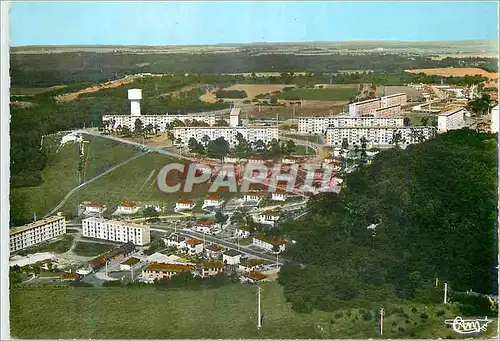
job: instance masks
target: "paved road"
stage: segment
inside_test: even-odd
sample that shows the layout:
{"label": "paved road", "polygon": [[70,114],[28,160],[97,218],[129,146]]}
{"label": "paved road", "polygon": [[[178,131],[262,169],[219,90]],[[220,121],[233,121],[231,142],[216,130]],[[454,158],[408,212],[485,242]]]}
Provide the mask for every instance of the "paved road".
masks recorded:
{"label": "paved road", "polygon": [[143,152],[143,153],[136,154],[136,155],[110,168],[104,172],[89,180],[83,183],[69,191],[68,193],[63,199],[54,209],[44,216],[44,218],[45,218],[52,215],[53,214],[62,207],[71,196],[73,194],[78,190],[88,184],[93,182],[102,177],[110,173],[120,167],[133,160],[146,154],[147,154],[147,152]]}
{"label": "paved road", "polygon": [[[274,255],[254,250],[244,246],[239,246],[235,243],[220,239],[214,236],[206,235],[186,229],[178,229],[177,232],[180,236],[187,237],[197,238],[201,240],[204,240],[237,250],[239,250],[250,255],[276,263],[276,255]],[[166,232],[172,232],[175,229],[161,225],[151,225],[151,230],[155,231]],[[280,262],[283,260],[280,256],[278,264],[282,265],[284,263]]]}

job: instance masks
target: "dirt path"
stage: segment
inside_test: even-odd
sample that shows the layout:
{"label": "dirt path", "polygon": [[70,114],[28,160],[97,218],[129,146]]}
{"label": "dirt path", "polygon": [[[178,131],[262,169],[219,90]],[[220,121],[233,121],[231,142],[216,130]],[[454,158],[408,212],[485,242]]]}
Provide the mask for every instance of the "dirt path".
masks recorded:
{"label": "dirt path", "polygon": [[77,99],[81,94],[92,93],[107,88],[112,88],[117,87],[133,82],[138,76],[128,76],[123,78],[96,85],[94,86],[79,90],[79,91],[56,96],[56,100],[62,102],[72,101]]}

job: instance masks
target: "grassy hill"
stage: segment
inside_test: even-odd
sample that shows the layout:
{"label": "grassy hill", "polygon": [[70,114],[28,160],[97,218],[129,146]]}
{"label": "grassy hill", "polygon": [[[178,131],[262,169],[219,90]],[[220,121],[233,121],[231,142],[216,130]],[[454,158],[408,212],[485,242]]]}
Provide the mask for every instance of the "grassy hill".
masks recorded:
{"label": "grassy hill", "polygon": [[[186,338],[378,338],[378,305],[369,306],[355,302],[348,305],[339,301],[337,310],[331,313],[316,311],[309,314],[300,314],[293,311],[283,297],[281,287],[275,283],[262,284],[262,310],[264,317],[264,326],[259,332],[256,327],[256,287],[252,285],[230,285],[215,289],[195,291],[179,290],[160,290],[153,287],[125,288],[81,288],[28,290],[15,288],[11,295],[11,335],[17,338],[100,338],[143,338],[147,339]],[[433,337],[452,338],[457,337],[443,321],[448,318],[454,318],[457,313],[454,306],[409,304],[402,302],[379,302],[385,307],[384,338],[419,338]],[[492,321],[487,333],[480,336],[493,335],[495,321]],[[53,310],[46,307],[58,307]]]}

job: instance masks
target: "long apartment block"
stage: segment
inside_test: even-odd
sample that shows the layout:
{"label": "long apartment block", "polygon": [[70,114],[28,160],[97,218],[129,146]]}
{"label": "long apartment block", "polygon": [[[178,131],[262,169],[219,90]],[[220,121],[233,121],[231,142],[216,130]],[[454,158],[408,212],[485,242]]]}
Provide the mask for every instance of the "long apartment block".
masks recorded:
{"label": "long apartment block", "polygon": [[94,238],[125,243],[130,242],[140,246],[145,245],[150,243],[150,227],[146,225],[123,221],[109,220],[102,218],[93,217],[82,220],[82,233],[83,237]]}
{"label": "long apartment block", "polygon": [[277,126],[234,126],[232,127],[177,127],[173,129],[173,134],[176,139],[180,139],[182,145],[187,145],[190,139],[193,138],[200,142],[202,142],[203,137],[207,135],[210,140],[214,140],[222,136],[232,148],[238,143],[236,137],[239,132],[248,142],[256,142],[261,139],[263,142],[268,143],[273,139],[278,139],[279,133]]}
{"label": "long apartment block", "polygon": [[341,127],[339,128],[328,128],[326,135],[326,144],[330,146],[341,146],[344,141],[346,141],[350,147],[356,145],[360,146],[363,138],[365,138],[367,142],[367,146],[390,146],[395,132],[400,132],[403,140],[399,143],[405,145],[417,143],[435,136],[436,129],[433,127]]}
{"label": "long apartment block", "polygon": [[190,115],[140,115],[136,116],[130,115],[103,115],[102,120],[109,123],[108,129],[113,130],[118,130],[119,127],[128,127],[132,132],[134,129],[136,120],[140,119],[144,127],[150,124],[157,127],[160,131],[165,131],[167,128],[167,124],[171,124],[173,121],[178,120],[184,122],[195,120],[201,122],[203,122],[211,126],[215,125],[217,118],[216,114],[209,114],[199,115],[194,114]]}
{"label": "long apartment block", "polygon": [[332,117],[304,117],[299,119],[298,126],[298,132],[304,134],[325,134],[329,127],[381,127],[386,126],[403,127],[404,121],[402,117],[361,117],[339,116],[334,116]]}
{"label": "long apartment block", "polygon": [[370,115],[383,114],[379,111],[377,114],[378,109],[386,108],[394,106],[402,106],[407,104],[407,95],[404,93],[400,93],[367,100],[362,101],[349,104],[349,116],[355,116]]}
{"label": "long apartment block", "polygon": [[14,252],[37,245],[66,233],[66,224],[64,216],[53,216],[48,218],[36,221],[29,224],[14,228],[10,230],[10,253]]}

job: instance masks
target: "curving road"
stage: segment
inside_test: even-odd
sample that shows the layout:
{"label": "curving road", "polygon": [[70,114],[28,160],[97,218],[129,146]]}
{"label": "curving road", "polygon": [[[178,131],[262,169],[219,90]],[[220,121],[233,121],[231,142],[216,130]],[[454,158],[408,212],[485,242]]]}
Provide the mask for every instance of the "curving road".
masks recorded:
{"label": "curving road", "polygon": [[57,206],[43,217],[45,218],[53,214],[63,206],[71,196],[73,194],[78,190],[83,187],[110,173],[116,169],[135,159],[144,155],[148,153],[149,152],[142,152],[110,168],[104,172],[91,179],[90,179],[74,188],[67,193],[67,194]]}

